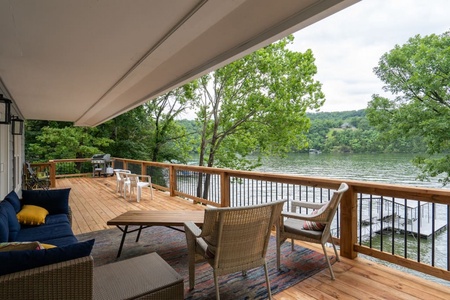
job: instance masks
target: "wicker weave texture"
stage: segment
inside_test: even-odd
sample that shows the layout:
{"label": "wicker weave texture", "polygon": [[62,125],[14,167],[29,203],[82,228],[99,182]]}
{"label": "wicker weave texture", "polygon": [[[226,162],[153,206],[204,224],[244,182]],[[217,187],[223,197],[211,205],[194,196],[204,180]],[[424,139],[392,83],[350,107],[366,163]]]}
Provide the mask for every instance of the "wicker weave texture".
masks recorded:
{"label": "wicker weave texture", "polygon": [[[283,212],[277,227],[277,265],[280,269],[280,249],[281,245],[285,240],[290,239],[292,240],[292,248],[294,251],[294,245],[293,240],[300,240],[313,243],[321,244],[329,267],[332,279],[334,279],[334,274],[324,245],[328,242],[332,244],[337,260],[340,259],[331,235],[331,225],[344,192],[348,190],[348,186],[346,183],[342,183],[334,193],[329,202],[321,204],[311,203],[303,201],[291,201],[293,212]],[[307,214],[296,213],[296,209],[299,207],[305,207],[315,209],[323,207],[326,209],[321,213],[305,215]],[[303,228],[303,224],[307,221],[321,223],[325,225],[323,230],[307,230]]]}
{"label": "wicker weave texture", "polygon": [[[267,271],[265,258],[272,227],[279,218],[283,206],[286,201],[283,200],[259,205],[233,208],[211,208],[206,210],[202,228],[200,229],[192,222],[187,222],[185,225],[189,257],[189,266],[190,288],[194,288],[195,278],[195,270],[194,266],[195,262],[201,259],[206,259],[213,268],[215,281],[217,283],[217,276],[228,274],[240,271],[244,272],[254,268],[264,266]],[[270,284],[269,284],[266,270],[266,278],[270,296]],[[217,298],[219,297],[217,284],[216,286]]]}
{"label": "wicker weave texture", "polygon": [[76,259],[54,264],[14,273],[0,276],[0,299],[18,299],[22,300],[31,299],[37,300],[68,299],[92,299],[93,283],[93,258],[90,256],[80,258]]}

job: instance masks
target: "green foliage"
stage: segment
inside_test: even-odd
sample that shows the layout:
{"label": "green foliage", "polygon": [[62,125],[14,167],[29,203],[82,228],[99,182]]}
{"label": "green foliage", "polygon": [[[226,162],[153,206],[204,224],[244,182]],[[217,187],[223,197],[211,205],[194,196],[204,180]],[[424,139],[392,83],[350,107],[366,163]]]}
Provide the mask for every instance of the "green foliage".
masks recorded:
{"label": "green foliage", "polygon": [[378,129],[370,125],[364,110],[357,111],[329,112],[311,113],[307,114],[311,121],[311,127],[307,136],[310,149],[315,149],[325,153],[423,153],[425,149],[421,138],[416,136],[412,137],[401,136],[394,139],[387,139],[382,135]]}
{"label": "green foliage", "polygon": [[104,150],[113,156],[143,160],[158,161],[181,162],[186,162],[190,152],[193,148],[192,139],[192,130],[189,132],[177,119],[181,114],[194,105],[193,98],[194,92],[197,85],[196,80],[157,98],[151,100],[142,105],[99,126],[102,132],[114,140],[114,143]]}
{"label": "green foliage", "polygon": [[197,81],[193,82],[157,98],[147,102],[144,106],[148,120],[145,136],[148,140],[148,150],[152,161],[164,161],[180,163],[186,163],[190,153],[194,147],[194,136],[195,130],[185,127],[181,122],[177,122],[177,118],[188,109],[192,108],[194,104],[194,93],[197,86]]}
{"label": "green foliage", "polygon": [[374,70],[378,77],[386,84],[384,89],[396,97],[390,99],[374,95],[367,109],[368,118],[371,124],[381,131],[386,140],[393,140],[405,137],[421,137],[426,147],[427,156],[416,157],[415,162],[422,170],[421,179],[443,175],[442,181],[445,186],[449,180],[450,158],[447,154],[450,149],[449,137],[450,123],[450,34],[447,32],[441,35],[434,34],[423,37],[419,35],[409,39],[407,43],[401,46],[397,45],[394,49],[382,56],[378,66]]}
{"label": "green foliage", "polygon": [[287,49],[287,45],[293,41],[292,36],[268,46],[201,78],[198,96],[200,107],[197,114],[198,127],[201,140],[199,150],[199,165],[250,169],[258,165],[259,161],[254,162],[246,159],[249,154],[256,152],[259,157],[266,155],[282,155],[294,149],[302,149],[307,147],[306,134],[310,125],[309,120],[306,116],[306,109],[316,110],[323,104],[324,96],[321,90],[321,84],[313,79],[316,72],[312,52],[308,50],[304,53],[293,52]]}
{"label": "green foliage", "polygon": [[42,134],[41,129],[45,127],[58,128],[62,128],[66,127],[71,126],[71,123],[67,122],[46,121],[34,120],[26,120],[24,124],[25,128],[25,156],[27,161],[45,161],[45,158],[39,156],[39,154],[34,152],[31,148],[36,147],[31,145],[35,144],[39,145],[41,143],[36,139]]}
{"label": "green foliage", "polygon": [[103,148],[101,152],[111,154],[111,156],[118,157],[138,159],[149,159],[148,151],[145,145],[146,141],[146,137],[145,130],[147,122],[147,116],[144,108],[140,106],[117,117],[99,126],[99,136],[107,137],[115,142]]}
{"label": "green foliage", "polygon": [[39,160],[46,161],[51,159],[74,158],[80,158],[91,157],[94,153],[99,153],[101,148],[107,147],[112,141],[107,138],[95,138],[95,133],[99,130],[96,128],[87,128],[68,126],[60,128],[46,126],[41,129],[41,134],[35,137],[35,143],[30,143],[28,146],[28,153],[33,153],[32,157],[27,157],[27,160],[33,159],[33,161]]}

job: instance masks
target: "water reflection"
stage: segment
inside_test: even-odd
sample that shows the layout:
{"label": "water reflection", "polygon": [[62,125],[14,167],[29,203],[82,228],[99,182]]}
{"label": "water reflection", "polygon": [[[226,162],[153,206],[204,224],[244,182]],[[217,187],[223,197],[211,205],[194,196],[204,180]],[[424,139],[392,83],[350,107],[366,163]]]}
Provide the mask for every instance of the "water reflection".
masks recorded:
{"label": "water reflection", "polygon": [[438,182],[438,178],[433,178],[429,181],[421,181],[416,179],[420,172],[410,161],[415,157],[411,154],[313,154],[304,153],[300,154],[290,154],[285,158],[267,158],[263,160],[263,166],[254,171],[292,174],[333,178],[357,180],[410,185],[420,187],[424,187],[443,188],[441,183]]}

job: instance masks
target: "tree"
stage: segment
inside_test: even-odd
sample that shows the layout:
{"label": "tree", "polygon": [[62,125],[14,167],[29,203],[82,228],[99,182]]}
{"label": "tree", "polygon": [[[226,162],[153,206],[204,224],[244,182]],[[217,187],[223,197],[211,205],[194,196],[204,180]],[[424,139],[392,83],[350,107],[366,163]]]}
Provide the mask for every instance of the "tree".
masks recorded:
{"label": "tree", "polygon": [[194,92],[197,86],[197,82],[196,81],[171,91],[146,103],[144,107],[149,119],[149,122],[146,134],[148,137],[148,146],[150,157],[152,161],[165,161],[182,163],[186,163],[190,152],[194,147],[192,139],[195,132],[188,132],[186,128],[176,121],[186,110],[192,108],[194,101]]}
{"label": "tree", "polygon": [[[213,167],[227,167],[241,169],[250,169],[258,165],[263,155],[282,155],[292,150],[305,148],[307,144],[306,136],[310,123],[306,115],[306,109],[317,109],[324,103],[324,96],[321,90],[321,84],[313,79],[317,71],[311,50],[301,53],[288,50],[287,45],[293,42],[293,37],[289,36],[209,74],[200,79],[199,101],[200,105],[197,117],[201,138],[199,153],[199,165]],[[255,162],[245,158],[256,150],[259,159]],[[203,191],[203,198],[208,194],[209,177],[207,174]],[[202,182],[200,179],[197,191],[200,196],[202,189]]]}
{"label": "tree", "polygon": [[390,99],[377,95],[373,96],[367,110],[367,116],[371,124],[384,133],[385,137],[392,140],[402,137],[422,137],[426,146],[426,155],[419,155],[413,161],[421,170],[420,180],[441,175],[440,181],[445,185],[449,182],[450,158],[449,152],[450,146],[450,32],[440,35],[433,34],[423,37],[417,35],[409,39],[407,43],[401,46],[396,45],[394,49],[382,56],[378,66],[374,70],[376,75],[385,83],[384,90],[393,94],[396,98]]}
{"label": "tree", "polygon": [[114,142],[103,148],[102,152],[110,154],[115,157],[130,158],[140,160],[145,160],[149,159],[148,146],[148,141],[145,129],[148,128],[148,116],[142,105],[102,124],[97,127],[99,130],[96,135],[98,137],[107,137]]}
{"label": "tree", "polygon": [[[103,133],[110,137],[114,142],[108,149],[109,153],[117,157],[131,158],[139,160],[161,161],[178,162],[186,162],[190,151],[194,148],[191,139],[192,133],[187,132],[186,128],[176,120],[183,112],[192,107],[193,95],[193,91],[196,85],[195,81],[190,83],[149,101],[138,107],[122,115],[115,118],[100,126]],[[161,185],[166,185],[161,168],[151,168],[148,172],[151,174],[153,182]]]}
{"label": "tree", "polygon": [[35,162],[40,161],[45,161],[45,157],[46,152],[35,148],[41,145],[38,138],[42,133],[42,128],[46,127],[55,128],[63,128],[72,126],[72,123],[68,122],[47,121],[33,120],[25,120],[25,156],[27,161]]}
{"label": "tree", "polygon": [[98,129],[94,128],[90,128],[67,126],[68,127],[58,128],[46,126],[41,129],[42,131],[40,135],[35,138],[40,143],[33,143],[29,145],[29,152],[33,153],[40,160],[45,161],[53,159],[74,158],[83,158],[90,157],[94,154],[100,152],[100,148],[107,146],[112,141],[106,138],[94,138],[92,133]]}

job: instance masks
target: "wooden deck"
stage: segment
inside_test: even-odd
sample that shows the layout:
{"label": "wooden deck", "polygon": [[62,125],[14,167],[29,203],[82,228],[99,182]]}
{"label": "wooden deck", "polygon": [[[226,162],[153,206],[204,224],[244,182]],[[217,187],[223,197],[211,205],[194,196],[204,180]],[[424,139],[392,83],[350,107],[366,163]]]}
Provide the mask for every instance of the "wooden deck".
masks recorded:
{"label": "wooden deck", "polygon": [[[333,267],[336,277],[335,281],[331,280],[327,269],[272,297],[277,300],[292,299],[427,299],[450,299],[450,287],[433,282],[360,258],[353,260],[341,258],[341,262],[335,263]],[[116,193],[116,183],[114,177],[103,178],[84,178],[58,179],[56,183],[58,188],[72,187],[70,195],[70,203],[73,213],[73,229],[75,234],[112,228],[106,225],[107,221],[129,210],[202,210],[204,207],[179,198],[170,197],[166,192],[154,191],[154,197],[151,201],[149,192],[146,188],[139,204],[134,196],[131,200],[126,200]],[[322,252],[320,245],[314,245],[306,243],[300,243],[304,246]]]}

